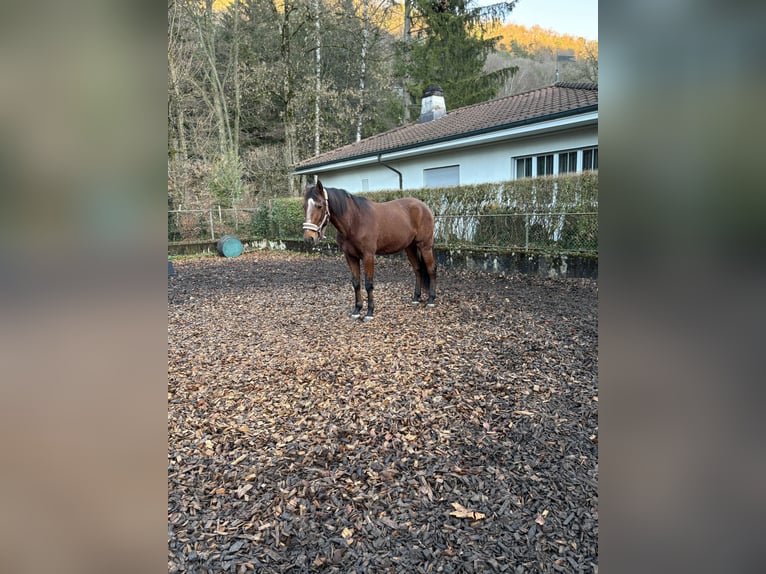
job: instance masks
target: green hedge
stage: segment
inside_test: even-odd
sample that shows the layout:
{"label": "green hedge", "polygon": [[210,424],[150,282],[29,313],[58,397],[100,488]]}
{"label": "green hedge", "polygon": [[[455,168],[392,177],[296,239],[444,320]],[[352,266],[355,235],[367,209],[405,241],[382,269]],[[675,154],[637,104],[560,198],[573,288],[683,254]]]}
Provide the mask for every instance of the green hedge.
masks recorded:
{"label": "green hedge", "polygon": [[[598,172],[588,172],[582,174],[514,180],[498,183],[437,188],[377,191],[357,194],[379,202],[405,197],[417,197],[430,206],[437,218],[435,236],[437,245],[595,253],[598,248]],[[302,237],[302,225],[304,217],[301,198],[281,198],[269,200],[258,207],[252,216],[252,232],[255,237],[271,239],[296,239]],[[334,239],[334,228],[328,227],[328,238]]]}
{"label": "green hedge", "polygon": [[301,198],[274,198],[260,204],[253,213],[251,224],[251,230],[254,237],[265,239],[295,239],[301,237],[303,233],[302,226],[304,219],[304,215]]}

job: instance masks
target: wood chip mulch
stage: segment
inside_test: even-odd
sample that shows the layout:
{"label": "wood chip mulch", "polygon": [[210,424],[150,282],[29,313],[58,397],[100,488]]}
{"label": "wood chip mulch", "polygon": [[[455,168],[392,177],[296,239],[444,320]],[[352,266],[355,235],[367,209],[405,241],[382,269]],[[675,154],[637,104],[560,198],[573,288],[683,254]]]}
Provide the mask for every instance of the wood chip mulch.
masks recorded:
{"label": "wood chip mulch", "polygon": [[414,284],[406,258],[378,256],[375,277],[376,317],[371,323],[348,318],[353,299],[349,272],[342,257],[278,252],[253,252],[234,258],[175,259],[176,276],[168,277],[168,572],[222,573],[275,572],[481,573],[598,572],[598,286],[595,280],[545,278],[515,274],[504,276],[441,267],[435,309],[409,303]]}

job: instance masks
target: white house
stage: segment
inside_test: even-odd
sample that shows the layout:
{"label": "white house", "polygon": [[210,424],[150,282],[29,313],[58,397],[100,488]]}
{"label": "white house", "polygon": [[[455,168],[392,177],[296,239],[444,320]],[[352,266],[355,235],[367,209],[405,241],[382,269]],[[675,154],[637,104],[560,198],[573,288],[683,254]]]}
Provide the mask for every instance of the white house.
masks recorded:
{"label": "white house", "polygon": [[424,93],[419,121],[408,124],[302,161],[294,166],[294,175],[318,175],[326,186],[342,188],[352,192],[473,184],[598,169],[598,88],[597,84],[560,82],[550,86],[446,112],[442,90],[437,87],[428,88]]}

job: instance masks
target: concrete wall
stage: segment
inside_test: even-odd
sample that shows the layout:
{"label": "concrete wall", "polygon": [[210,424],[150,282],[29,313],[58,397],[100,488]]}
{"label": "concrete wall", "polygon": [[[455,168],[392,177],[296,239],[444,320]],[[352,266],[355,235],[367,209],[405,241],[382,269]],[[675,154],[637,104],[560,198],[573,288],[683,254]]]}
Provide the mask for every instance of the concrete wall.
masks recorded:
{"label": "concrete wall", "polygon": [[[465,268],[499,274],[519,273],[532,274],[548,277],[571,278],[598,278],[598,258],[590,256],[471,250],[465,249],[442,249],[436,248],[435,253],[437,264],[442,268]],[[265,249],[307,252],[313,250],[298,240],[271,241],[267,240],[249,240],[241,239],[245,252]],[[168,244],[168,255],[216,254],[216,241]],[[335,243],[324,241],[319,249],[321,253],[339,257],[340,252]],[[405,257],[400,254],[394,257]]]}

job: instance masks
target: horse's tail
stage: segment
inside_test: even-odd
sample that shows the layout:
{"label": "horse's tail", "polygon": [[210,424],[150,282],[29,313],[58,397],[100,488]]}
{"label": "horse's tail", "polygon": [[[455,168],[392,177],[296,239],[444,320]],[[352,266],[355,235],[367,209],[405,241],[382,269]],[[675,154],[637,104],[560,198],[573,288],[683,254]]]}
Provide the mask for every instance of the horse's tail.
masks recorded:
{"label": "horse's tail", "polygon": [[431,280],[428,270],[423,258],[420,248],[418,248],[417,251],[418,267],[420,272],[421,280],[421,285],[423,289],[427,291],[430,290],[430,286]]}

